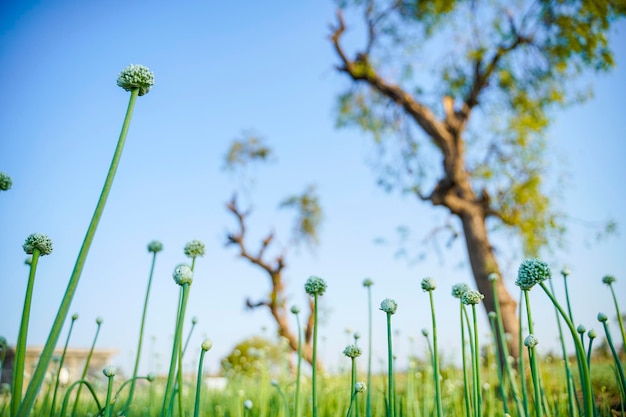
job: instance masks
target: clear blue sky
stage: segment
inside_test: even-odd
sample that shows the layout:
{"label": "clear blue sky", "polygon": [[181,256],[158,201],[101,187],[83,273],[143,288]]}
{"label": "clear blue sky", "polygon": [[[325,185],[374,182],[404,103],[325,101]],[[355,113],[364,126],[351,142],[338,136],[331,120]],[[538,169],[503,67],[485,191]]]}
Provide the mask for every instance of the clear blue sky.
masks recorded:
{"label": "clear blue sky", "polygon": [[[367,166],[372,154],[369,137],[354,129],[335,130],[336,97],[348,82],[333,69],[337,62],[327,38],[334,15],[333,2],[181,2],[174,7],[171,2],[3,2],[0,8],[0,169],[13,177],[13,189],[0,194],[0,334],[15,344],[28,273],[21,245],[30,233],[48,234],[56,245],[53,254],[40,260],[35,289],[28,344],[44,344],[105,178],[129,96],[114,84],[118,73],[130,63],[144,64],[155,72],[156,84],[150,94],[139,98],[121,164],[70,312],[80,313],[71,344],[90,346],[97,316],[105,318],[98,346],[119,349],[114,363],[128,370],[134,357],[141,311],[151,258],[145,247],[150,240],[160,239],[166,248],[158,257],[149,309],[142,369],[150,370],[150,351],[160,354],[160,371],[166,369],[170,352],[178,290],[170,276],[175,265],[186,260],[181,250],[192,238],[205,241],[208,254],[197,262],[187,313],[200,319],[186,363],[193,363],[203,337],[212,337],[215,346],[206,359],[207,369],[217,372],[219,360],[240,340],[265,330],[272,335],[276,327],[265,309],[252,312],[243,309],[246,296],[260,297],[270,288],[265,274],[237,258],[235,248],[224,248],[225,232],[236,225],[223,206],[239,182],[220,168],[230,141],[248,128],[264,136],[277,153],[277,163],[255,170],[254,211],[250,218],[251,246],[256,247],[259,238],[274,228],[286,244],[291,219],[288,212],[276,210],[280,199],[316,183],[326,216],[315,255],[303,250],[288,252],[286,276],[291,302],[304,306],[303,284],[310,274],[325,278],[329,287],[324,297],[322,357],[330,364],[342,363],[341,353],[347,342],[346,327],[365,335],[367,319],[363,278],[372,277],[374,304],[389,296],[400,303],[394,320],[400,332],[396,344],[399,360],[405,359],[411,335],[420,354],[426,348],[419,330],[430,327],[427,295],[420,290],[421,278],[432,275],[439,284],[435,297],[444,354],[451,356],[458,352],[457,300],[450,297],[450,287],[457,282],[473,283],[460,241],[440,259],[433,251],[423,263],[411,264],[394,257],[396,246],[375,244],[379,236],[393,242],[397,225],[407,225],[421,237],[446,216],[410,198],[385,193],[375,186],[376,174]],[[600,309],[615,318],[609,292],[599,281],[604,274],[616,275],[620,301],[626,309],[624,232],[602,243],[593,243],[593,230],[581,226],[581,221],[600,222],[613,217],[622,231],[626,222],[626,177],[623,99],[626,95],[626,26],[621,24],[612,38],[618,66],[611,74],[586,78],[596,92],[588,103],[557,113],[550,134],[549,163],[566,178],[559,207],[572,218],[566,248],[545,256],[556,272],[566,263],[572,269],[571,290],[577,322],[601,330],[594,318]],[[554,313],[538,290],[533,296],[534,315],[539,318],[538,334],[542,350],[555,346]],[[384,313],[375,312],[375,358],[385,358]],[[510,288],[523,255],[519,254],[501,264]],[[481,334],[488,333],[484,319]]]}

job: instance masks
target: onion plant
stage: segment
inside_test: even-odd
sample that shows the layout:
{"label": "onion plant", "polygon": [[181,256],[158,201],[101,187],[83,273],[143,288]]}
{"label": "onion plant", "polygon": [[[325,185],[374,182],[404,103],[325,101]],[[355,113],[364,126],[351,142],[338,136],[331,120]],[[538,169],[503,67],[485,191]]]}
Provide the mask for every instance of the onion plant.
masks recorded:
{"label": "onion plant", "polygon": [[473,344],[472,357],[473,379],[473,388],[474,394],[473,398],[474,402],[474,416],[481,416],[482,400],[480,378],[480,353],[478,339],[478,325],[477,320],[476,305],[480,303],[484,296],[478,291],[469,289],[462,295],[461,300],[464,305],[471,305],[472,309],[474,342]]}
{"label": "onion plant", "polygon": [[299,319],[299,314],[300,310],[299,307],[295,305],[291,307],[291,311],[294,315],[296,319],[298,339],[297,354],[296,386],[294,394],[294,416],[299,417],[299,403],[301,383],[302,352],[302,334],[301,325]]}
{"label": "onion plant", "polygon": [[603,313],[599,313],[597,317],[602,324],[604,329],[607,342],[612,354],[614,360],[614,364],[617,371],[618,380],[620,387],[620,396],[622,403],[626,403],[626,380],[621,362],[613,343],[610,331],[608,325],[608,319],[607,315]]}
{"label": "onion plant", "polygon": [[[367,386],[371,386],[371,378],[372,356],[372,301],[371,288],[374,283],[372,279],[368,278],[363,280],[363,285],[367,290],[368,321],[368,347],[367,370]],[[366,396],[366,404],[365,409],[366,417],[372,417],[371,402],[371,392],[367,389]]]}
{"label": "onion plant", "polygon": [[[343,354],[347,357],[351,359],[351,372],[350,393],[351,397],[356,383],[357,375],[356,358],[360,356],[362,352],[361,348],[355,344],[351,344],[344,349]],[[357,405],[356,410],[358,410]],[[358,411],[357,412],[358,417]]]}
{"label": "onion plant", "polygon": [[396,301],[387,297],[381,302],[380,309],[381,310],[386,313],[388,358],[388,368],[387,413],[387,417],[395,417],[395,402],[394,371],[394,361],[392,343],[391,316],[396,313],[398,305]]}
{"label": "onion plant", "polygon": [[[561,323],[561,321],[558,310],[555,307],[557,326],[563,359],[566,381],[566,385],[568,397],[568,407],[569,415],[574,416],[577,409],[575,391],[575,386],[570,367],[569,358],[565,344]],[[570,273],[569,268],[563,268],[561,273],[565,280]],[[554,293],[554,287],[551,279],[547,282],[549,282],[551,292]]]}
{"label": "onion plant", "polygon": [[116,375],[117,369],[113,366],[109,365],[103,369],[103,373],[107,378],[107,391],[105,403],[104,408],[104,417],[111,417],[113,411],[112,396],[113,384],[114,376]]}
{"label": "onion plant", "polygon": [[[96,343],[103,320],[101,317],[97,317],[96,320],[97,329],[89,352],[86,359],[80,379],[85,380]],[[72,412],[72,416],[74,416],[76,412],[83,384],[79,384],[78,387],[75,400],[74,405]]]}
{"label": "onion plant", "polygon": [[464,324],[464,317],[466,313],[465,306],[461,300],[464,293],[470,289],[468,285],[463,283],[455,284],[452,288],[452,296],[459,299],[460,311],[461,339],[462,368],[463,374],[463,378],[465,414],[466,417],[470,417],[471,411],[470,384],[467,369],[466,346],[465,330],[466,326]]}
{"label": "onion plant", "polygon": [[617,280],[613,275],[607,275],[602,278],[602,282],[608,286],[611,292],[615,307],[618,321],[621,332],[622,338],[622,349],[626,354],[626,333],[622,317],[621,311],[620,311],[615,292],[613,287],[613,283]]}
{"label": "onion plant", "polygon": [[181,351],[182,330],[190,286],[193,280],[193,273],[188,265],[180,264],[174,269],[173,277],[176,283],[181,287],[180,300],[176,322],[172,352],[166,385],[161,413],[161,417],[166,417],[169,413],[171,404],[173,406],[173,400],[176,375],[176,371],[179,355]]}
{"label": "onion plant", "polygon": [[350,417],[351,416],[351,412],[353,405],[356,402],[356,398],[359,393],[362,393],[367,391],[367,387],[365,383],[361,382],[357,382],[354,386],[349,405],[346,415],[346,417]]}
{"label": "onion plant", "polygon": [[318,297],[323,295],[327,288],[327,283],[321,278],[316,276],[312,276],[307,279],[304,287],[306,293],[314,298],[314,316],[313,337],[312,360],[312,417],[318,417],[317,383],[317,347],[318,325]]}
{"label": "onion plant", "polygon": [[432,357],[433,365],[433,374],[435,390],[435,396],[437,415],[439,417],[443,417],[443,412],[439,365],[438,354],[438,347],[437,332],[433,292],[436,288],[436,281],[432,278],[428,277],[421,280],[421,287],[423,291],[429,293],[429,299],[431,310],[431,315],[433,338],[433,353]]}
{"label": "onion plant", "polygon": [[65,320],[68,314],[70,306],[78,285],[87,256],[95,235],[96,230],[105,207],[119,163],[122,153],[137,97],[147,94],[154,84],[154,75],[147,67],[140,65],[130,65],[119,74],[117,81],[117,85],[130,92],[130,98],[122,128],[110,167],[100,196],[80,250],[72,273],[58,311],[34,372],[23,399],[18,408],[15,417],[28,417],[31,411],[42,384]]}
{"label": "onion plant", "polygon": [[594,401],[590,375],[584,348],[581,343],[574,325],[555,297],[546,286],[544,281],[550,278],[551,274],[548,266],[545,262],[532,258],[522,262],[516,282],[521,281],[520,286],[525,286],[529,288],[538,284],[549,298],[567,325],[573,339],[579,366],[581,370],[580,376],[581,388],[583,396],[583,408],[585,417],[594,415]]}
{"label": "onion plant", "polygon": [[159,240],[154,240],[149,243],[147,248],[149,253],[152,253],[152,258],[147,287],[144,299],[141,321],[140,325],[138,343],[133,371],[132,380],[127,401],[124,409],[128,409],[133,399],[135,388],[135,377],[137,376],[139,367],[141,353],[142,349],[144,332],[147,310],[149,298],[156,260],[157,254],[163,250],[163,245]]}
{"label": "onion plant", "polygon": [[15,415],[19,406],[22,397],[25,359],[31,305],[35,278],[39,257],[49,255],[53,249],[53,244],[51,240],[48,236],[38,233],[34,233],[28,236],[23,246],[24,251],[28,254],[33,255],[30,259],[30,270],[23,309],[21,322],[19,330],[14,359],[11,405],[11,415]]}
{"label": "onion plant", "polygon": [[204,356],[206,352],[210,350],[213,345],[211,339],[206,338],[201,345],[201,351],[198,366],[197,380],[196,387],[196,393],[194,411],[194,417],[198,417],[199,415],[201,397],[203,374],[203,366]]}
{"label": "onion plant", "polygon": [[50,412],[51,416],[55,414],[56,402],[57,394],[60,382],[60,378],[63,367],[64,361],[75,321],[79,318],[79,315],[76,313],[72,315],[70,325],[67,336],[65,344],[59,362],[55,379],[55,384],[52,398],[52,402]]}

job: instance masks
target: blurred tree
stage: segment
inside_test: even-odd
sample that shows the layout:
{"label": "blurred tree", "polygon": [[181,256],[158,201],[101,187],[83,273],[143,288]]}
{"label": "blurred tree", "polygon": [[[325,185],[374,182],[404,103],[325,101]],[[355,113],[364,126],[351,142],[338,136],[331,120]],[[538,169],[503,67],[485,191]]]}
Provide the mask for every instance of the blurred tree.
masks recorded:
{"label": "blurred tree", "polygon": [[280,345],[260,336],[253,336],[237,344],[227,356],[221,360],[223,372],[228,376],[231,374],[256,377],[260,376],[264,373],[271,373],[285,369],[285,360],[284,349],[281,349]]}
{"label": "blurred tree", "polygon": [[[286,266],[286,248],[281,248],[271,256],[267,250],[276,242],[275,232],[270,232],[262,240],[258,250],[252,251],[246,238],[249,210],[241,210],[235,194],[227,204],[227,210],[235,217],[238,229],[227,234],[227,246],[234,246],[238,248],[240,257],[262,270],[270,280],[271,287],[268,296],[258,301],[246,300],[246,306],[251,309],[266,307],[277,324],[279,336],[283,336],[295,353],[298,347],[298,334],[292,330],[293,315],[288,304],[283,277],[283,271]],[[279,207],[295,209],[296,214],[289,247],[295,247],[304,242],[311,249],[318,244],[318,232],[324,215],[314,186],[307,186],[303,193],[290,196],[283,200]],[[234,140],[226,156],[226,167],[231,171],[246,167],[256,162],[265,161],[274,152],[256,136],[243,136],[245,138]],[[312,356],[313,310],[314,306],[312,298],[308,298],[308,311],[303,324],[304,330],[302,352],[303,358],[311,364]],[[318,360],[318,367],[322,367]]]}
{"label": "blurred tree", "polygon": [[[554,108],[581,101],[589,96],[574,81],[585,70],[606,71],[614,65],[607,38],[613,22],[624,15],[626,4],[623,0],[508,1],[416,0],[348,0],[339,2],[340,9],[330,39],[339,60],[337,69],[349,78],[351,87],[339,97],[338,125],[355,125],[372,134],[381,151],[380,184],[389,190],[400,190],[448,211],[463,231],[469,261],[478,289],[485,295],[484,304],[487,311],[494,311],[494,300],[487,276],[500,271],[492,242],[494,228],[509,231],[518,239],[527,257],[535,255],[553,240],[558,241],[563,231],[562,216],[555,210],[543,179],[547,170],[545,134]],[[518,356],[518,326],[515,301],[499,279],[498,292],[506,332],[510,333],[510,352]],[[355,45],[354,41],[342,42],[346,31],[343,10],[362,17],[364,38],[362,47],[349,54],[343,44]]]}

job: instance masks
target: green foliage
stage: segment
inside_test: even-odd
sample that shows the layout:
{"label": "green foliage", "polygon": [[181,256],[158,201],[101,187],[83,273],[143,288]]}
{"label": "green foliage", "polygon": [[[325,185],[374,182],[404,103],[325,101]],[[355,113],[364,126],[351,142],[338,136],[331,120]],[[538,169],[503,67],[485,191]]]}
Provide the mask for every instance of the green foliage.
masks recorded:
{"label": "green foliage", "polygon": [[[399,88],[414,101],[427,107],[443,122],[444,118],[440,103],[444,96],[451,97],[456,111],[466,109],[467,120],[455,134],[464,147],[463,164],[475,194],[480,195],[482,190],[490,196],[490,213],[504,226],[519,236],[527,255],[535,254],[563,232],[562,215],[554,210],[553,194],[545,180],[548,174],[546,133],[555,109],[582,101],[590,95],[575,80],[586,71],[607,71],[614,66],[613,56],[607,40],[611,24],[626,13],[626,3],[620,0],[593,2],[578,0],[564,2],[540,1],[535,3],[502,1],[484,2],[404,0],[391,5],[381,1],[352,1],[351,7],[364,9],[370,35],[366,56],[360,53],[354,63],[368,62],[366,74],[375,74],[388,84]],[[339,96],[338,127],[354,125],[371,134],[381,147],[381,184],[403,190],[428,191],[437,180],[445,175],[441,166],[430,169],[434,157],[441,159],[420,144],[431,143],[433,138],[396,101],[386,96],[365,79],[360,71],[347,91]]]}
{"label": "green foliage", "polygon": [[285,352],[279,345],[259,336],[253,336],[243,341],[235,346],[229,355],[221,360],[222,369],[226,376],[248,376],[252,377],[267,374],[268,371],[275,368],[279,369],[285,367]]}
{"label": "green foliage", "polygon": [[290,196],[280,203],[280,208],[292,208],[296,210],[296,216],[293,228],[293,242],[298,243],[303,242],[311,246],[317,245],[319,241],[318,231],[323,218],[323,213],[319,203],[319,199],[314,186],[309,185],[302,194]]}
{"label": "green foliage", "polygon": [[265,145],[263,139],[250,133],[245,133],[241,139],[235,139],[227,152],[225,159],[225,168],[232,171],[241,168],[245,167],[256,162],[265,162],[270,160],[274,155],[272,149]]}

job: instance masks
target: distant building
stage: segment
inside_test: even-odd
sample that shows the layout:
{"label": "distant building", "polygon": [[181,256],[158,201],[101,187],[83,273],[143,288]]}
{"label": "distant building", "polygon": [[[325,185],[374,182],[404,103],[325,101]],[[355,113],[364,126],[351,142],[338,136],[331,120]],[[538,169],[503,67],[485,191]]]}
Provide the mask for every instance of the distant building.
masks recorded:
{"label": "distant building", "polygon": [[[60,374],[60,382],[64,384],[70,382],[78,380],[82,375],[90,348],[68,348],[63,363],[63,367]],[[107,349],[95,348],[90,359],[87,377],[98,377],[102,375],[102,371],[104,367],[110,364],[111,357],[118,353],[116,349]],[[27,347],[25,359],[25,382],[27,383],[34,371],[44,347]],[[11,384],[13,371],[14,358],[15,352],[12,346],[7,352],[5,360],[2,364],[2,371],[0,383],[6,383]],[[47,371],[56,373],[59,359],[63,353],[63,348],[56,348],[53,354],[53,362],[52,360]]]}

